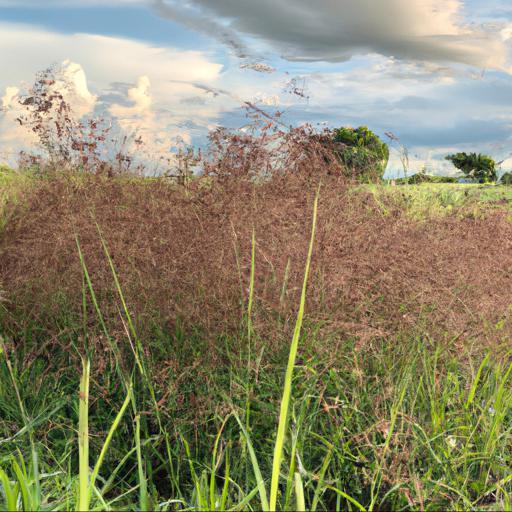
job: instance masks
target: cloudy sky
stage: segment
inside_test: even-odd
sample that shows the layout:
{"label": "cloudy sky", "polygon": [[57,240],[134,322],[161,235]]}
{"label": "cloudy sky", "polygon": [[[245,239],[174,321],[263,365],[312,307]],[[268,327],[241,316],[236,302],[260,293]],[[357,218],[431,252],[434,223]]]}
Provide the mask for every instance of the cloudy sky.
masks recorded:
{"label": "cloudy sky", "polygon": [[[30,85],[36,72],[53,64],[60,65],[64,76],[74,83],[77,108],[83,115],[106,114],[128,133],[140,133],[156,155],[164,155],[178,143],[203,145],[207,131],[219,125],[241,128],[246,122],[242,105],[246,100],[272,111],[279,109],[288,124],[317,123],[321,126],[366,125],[382,136],[391,130],[409,148],[412,169],[425,165],[432,171],[442,173],[452,172],[442,157],[453,150],[484,151],[501,160],[512,154],[512,2],[508,0],[81,0],[0,0],[0,159],[9,159],[27,139],[16,125],[17,94]],[[397,174],[401,168],[396,154],[389,163],[388,175]]]}

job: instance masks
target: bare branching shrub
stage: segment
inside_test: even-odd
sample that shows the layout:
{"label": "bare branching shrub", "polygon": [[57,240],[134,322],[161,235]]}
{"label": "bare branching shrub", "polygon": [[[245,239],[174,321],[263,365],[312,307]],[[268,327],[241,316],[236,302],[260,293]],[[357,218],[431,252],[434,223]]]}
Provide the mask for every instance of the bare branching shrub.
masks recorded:
{"label": "bare branching shrub", "polygon": [[17,119],[20,125],[34,133],[39,141],[41,152],[30,155],[25,153],[20,156],[20,165],[46,167],[52,169],[59,168],[81,170],[87,172],[105,172],[110,175],[142,170],[137,167],[134,156],[127,151],[128,146],[139,148],[144,142],[134,134],[132,142],[126,135],[118,136],[113,129],[112,121],[102,116],[84,118],[75,112],[72,102],[74,93],[73,86],[59,67],[54,66],[37,73],[34,84],[24,94],[20,95],[19,102],[23,109],[23,113]]}
{"label": "bare branching shrub", "polygon": [[329,144],[330,132],[317,133],[310,124],[286,129],[282,125],[274,120],[266,120],[264,124],[253,131],[246,133],[238,131],[234,132],[221,128],[216,130],[210,134],[210,149],[204,161],[204,175],[216,177],[220,182],[233,184],[241,181],[260,182],[267,180],[277,181],[284,178],[312,179],[317,181],[324,176],[344,176],[344,169],[334,152],[334,144]]}

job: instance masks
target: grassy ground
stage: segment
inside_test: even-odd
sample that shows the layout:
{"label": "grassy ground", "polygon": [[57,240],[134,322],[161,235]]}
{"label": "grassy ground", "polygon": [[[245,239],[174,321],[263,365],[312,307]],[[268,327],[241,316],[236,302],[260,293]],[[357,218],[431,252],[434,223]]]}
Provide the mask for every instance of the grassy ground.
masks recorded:
{"label": "grassy ground", "polygon": [[25,173],[18,173],[0,165],[0,231],[7,221],[7,209],[9,205],[13,204],[21,193],[26,190],[30,183],[30,179]]}
{"label": "grassy ground", "polygon": [[358,190],[370,191],[379,202],[391,198],[394,204],[398,204],[409,212],[414,218],[421,219],[452,213],[456,209],[473,210],[477,215],[489,209],[506,206],[509,208],[512,203],[512,187],[499,185],[459,184],[422,184],[418,185],[403,185],[399,186],[383,185],[368,185],[358,188]]}
{"label": "grassy ground", "polygon": [[[510,339],[507,324],[493,326],[503,332],[501,347],[486,351],[478,337],[461,346],[455,338],[446,343],[425,335],[404,332],[396,339],[380,338],[361,348],[354,339],[324,330],[299,316],[293,336],[267,358],[266,335],[253,326],[254,309],[252,284],[244,302],[245,314],[236,333],[217,338],[213,344],[207,334],[185,335],[178,325],[173,332],[153,332],[150,339],[139,337],[117,275],[116,266],[105,247],[116,292],[109,300],[116,304],[125,329],[122,336],[111,331],[112,318],[105,318],[84,257],[83,301],[91,306],[94,318],[59,317],[60,332],[48,337],[36,323],[0,330],[0,506],[11,509],[41,510],[150,510],[264,509],[271,508],[315,510],[509,510],[512,493],[512,409]],[[474,209],[479,214],[512,194],[506,187],[483,188],[471,185],[425,185],[371,189],[385,212],[398,207],[419,218],[458,213],[462,207]],[[150,344],[173,354],[173,363],[164,368],[144,347]],[[3,182],[0,197],[12,197],[24,184],[11,174]],[[253,242],[249,284],[255,282],[259,264],[265,257]],[[208,353],[224,362],[213,374],[199,363]],[[130,348],[121,356],[120,344]],[[276,317],[275,329],[282,329]]]}

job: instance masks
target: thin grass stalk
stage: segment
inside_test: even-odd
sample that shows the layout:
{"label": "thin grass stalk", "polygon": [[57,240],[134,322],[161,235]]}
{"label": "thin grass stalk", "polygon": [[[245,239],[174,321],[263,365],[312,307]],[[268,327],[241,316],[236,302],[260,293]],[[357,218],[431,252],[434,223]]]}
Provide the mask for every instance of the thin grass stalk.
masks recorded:
{"label": "thin grass stalk", "polygon": [[233,411],[233,415],[238,423],[240,427],[245,438],[246,444],[249,454],[253,468],[254,475],[256,479],[257,485],[257,489],[259,493],[260,497],[261,510],[265,511],[274,510],[276,509],[270,509],[267,494],[265,483],[259,465],[252,443],[250,436],[244,425],[235,411]]}
{"label": "thin grass stalk", "polygon": [[277,435],[274,452],[270,497],[270,510],[276,510],[281,464],[284,446],[284,441],[286,433],[292,385],[293,374],[298,347],[303,320],[305,308],[307,285],[311,264],[317,222],[318,204],[320,189],[319,185],[314,201],[311,234],[306,263],[299,309],[296,321],[295,328],[290,348],[288,363],[286,371]]}
{"label": "thin grass stalk", "polygon": [[144,351],[140,339],[137,334],[131,315],[128,309],[127,305],[114,264],[104,238],[99,230],[99,226],[97,226],[100,236],[101,243],[109,264],[114,281],[123,309],[130,332],[136,344],[138,354],[141,373],[146,377],[146,370],[142,363],[142,359],[144,355]]}
{"label": "thin grass stalk", "polygon": [[132,396],[132,388],[130,387],[127,395],[122,405],[122,406],[113,422],[105,440],[95,465],[91,474],[89,486],[89,497],[90,497],[96,481],[98,475],[107,451],[113,436],[118,427],[125,412],[127,408],[130,403]]}
{"label": "thin grass stalk", "polygon": [[136,442],[137,464],[138,468],[139,490],[139,501],[141,511],[146,511],[150,509],[149,505],[147,485],[147,480],[145,474],[142,457],[141,441],[140,437],[140,414],[135,417],[136,432],[136,436],[135,438]]}
{"label": "thin grass stalk", "polygon": [[203,495],[201,487],[201,482],[195,470],[193,461],[192,461],[190,449],[189,445],[185,438],[181,436],[183,444],[184,444],[186,453],[188,459],[191,476],[194,483],[195,489],[196,494],[197,504],[200,510],[208,510],[208,502],[207,498]]}
{"label": "thin grass stalk", "polygon": [[321,494],[325,491],[324,483],[325,475],[331,460],[332,454],[332,447],[330,447],[325,458],[318,476],[318,482],[315,491],[310,511],[315,512],[317,509]]}
{"label": "thin grass stalk", "polygon": [[248,357],[250,363],[251,351],[252,323],[252,317],[253,299],[254,293],[255,271],[256,240],[255,230],[253,228],[252,235],[251,262],[250,275],[249,289],[249,293],[247,311],[247,326],[248,348]]}
{"label": "thin grass stalk", "polygon": [[226,451],[225,460],[224,483],[222,491],[221,499],[220,504],[220,510],[226,510],[226,505],[228,496],[229,484],[230,469],[229,454],[229,445]]}
{"label": "thin grass stalk", "polygon": [[[172,454],[169,439],[167,432],[164,428],[162,423],[160,411],[153,385],[147,374],[144,352],[141,341],[137,334],[131,315],[128,309],[122,288],[112,259],[105,240],[98,224],[96,224],[104,252],[107,258],[122,305],[123,309],[129,328],[127,335],[131,333],[134,338],[136,348],[135,355],[137,364],[143,380],[150,393],[151,398],[160,432],[164,438],[169,466],[171,483],[174,484],[175,476]],[[176,485],[177,490],[179,490],[178,486]]]}
{"label": "thin grass stalk", "polygon": [[89,490],[89,446],[88,423],[89,384],[90,376],[90,363],[88,359],[82,358],[82,364],[83,370],[80,382],[79,405],[79,488],[78,511],[89,511],[89,501],[90,497]]}
{"label": "thin grass stalk", "polygon": [[[132,388],[131,382],[133,382],[133,378],[128,378],[123,371],[121,361],[121,356],[117,346],[112,339],[109,333],[100,308],[96,296],[79,242],[77,237],[76,241],[84,277],[89,289],[92,300],[101,325],[104,332],[116,357],[116,369],[122,381],[126,391],[131,397],[132,410],[134,419],[138,416],[136,400]],[[139,359],[137,351],[134,350],[135,359],[141,373],[145,374],[142,364]],[[117,276],[110,256],[107,250],[107,254],[112,271],[113,270],[116,283],[118,283]],[[167,436],[165,437],[166,441],[166,445],[169,453],[170,449]],[[127,335],[131,344],[130,331],[126,329]],[[122,290],[119,290],[124,303],[124,296],[122,296]],[[142,470],[139,462],[139,475]],[[171,466],[171,474],[173,469]],[[145,477],[141,480],[145,481]],[[103,248],[106,249],[106,244]]]}
{"label": "thin grass stalk", "polygon": [[468,410],[470,406],[473,402],[477,389],[481,379],[481,374],[487,363],[490,357],[490,353],[488,353],[482,361],[479,367],[473,383],[465,405],[465,409]]}
{"label": "thin grass stalk", "polygon": [[[251,377],[252,361],[252,335],[253,331],[252,318],[252,312],[254,291],[255,273],[256,241],[255,231],[254,227],[252,231],[251,250],[251,264],[250,271],[249,294],[247,310],[247,372],[246,393],[245,422],[247,431],[250,431],[251,399],[252,393],[252,381]],[[246,460],[246,475],[248,476],[249,467]]]}
{"label": "thin grass stalk", "polygon": [[240,299],[242,320],[243,320],[244,308],[244,294],[243,279],[240,258],[240,253],[237,242],[238,238],[233,224],[231,221],[231,226],[233,233],[233,246],[238,276],[240,291]]}
{"label": "thin grass stalk", "polygon": [[291,261],[289,257],[288,257],[285,269],[282,287],[281,288],[280,299],[279,303],[281,308],[284,306],[284,302],[286,297],[286,293],[288,284],[289,274]]}
{"label": "thin grass stalk", "polygon": [[381,456],[376,473],[373,479],[371,487],[371,502],[368,511],[372,512],[376,504],[378,498],[378,494],[382,483],[382,470],[389,448],[394,431],[399,411],[404,399],[407,390],[408,378],[404,382],[399,398],[392,408],[391,415],[391,419]]}
{"label": "thin grass stalk", "polygon": [[117,358],[118,353],[118,349],[113,343],[109,333],[100,308],[97,299],[90,277],[81,248],[78,237],[75,237],[78,252],[83,274],[88,286],[92,301],[103,331],[109,342]]}
{"label": "thin grass stalk", "polygon": [[218,458],[218,449],[221,436],[225,426],[230,416],[229,414],[224,420],[217,434],[214,445],[212,456],[211,470],[210,477],[210,486],[209,490],[210,494],[210,510],[216,510],[215,479],[218,467],[220,463],[221,457]]}

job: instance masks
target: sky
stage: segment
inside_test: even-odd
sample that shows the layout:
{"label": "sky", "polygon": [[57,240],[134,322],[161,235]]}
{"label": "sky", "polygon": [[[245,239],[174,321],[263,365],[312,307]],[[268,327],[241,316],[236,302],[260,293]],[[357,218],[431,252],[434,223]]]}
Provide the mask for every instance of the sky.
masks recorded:
{"label": "sky", "polygon": [[[18,96],[32,84],[36,72],[56,64],[63,78],[71,82],[78,116],[107,115],[127,134],[140,134],[151,154],[163,158],[181,145],[204,146],[208,132],[218,126],[241,128],[248,123],[242,106],[246,100],[271,112],[282,111],[282,118],[289,126],[304,123],[330,127],[367,125],[385,140],[387,131],[397,136],[410,155],[410,174],[424,167],[431,173],[450,174],[455,171],[443,157],[454,151],[484,152],[503,162],[501,170],[512,170],[512,4],[507,0],[208,0],[0,0],[0,160],[11,161],[17,152],[34,141],[15,121],[19,111]],[[403,173],[397,149],[393,149],[387,171],[389,178]]]}

